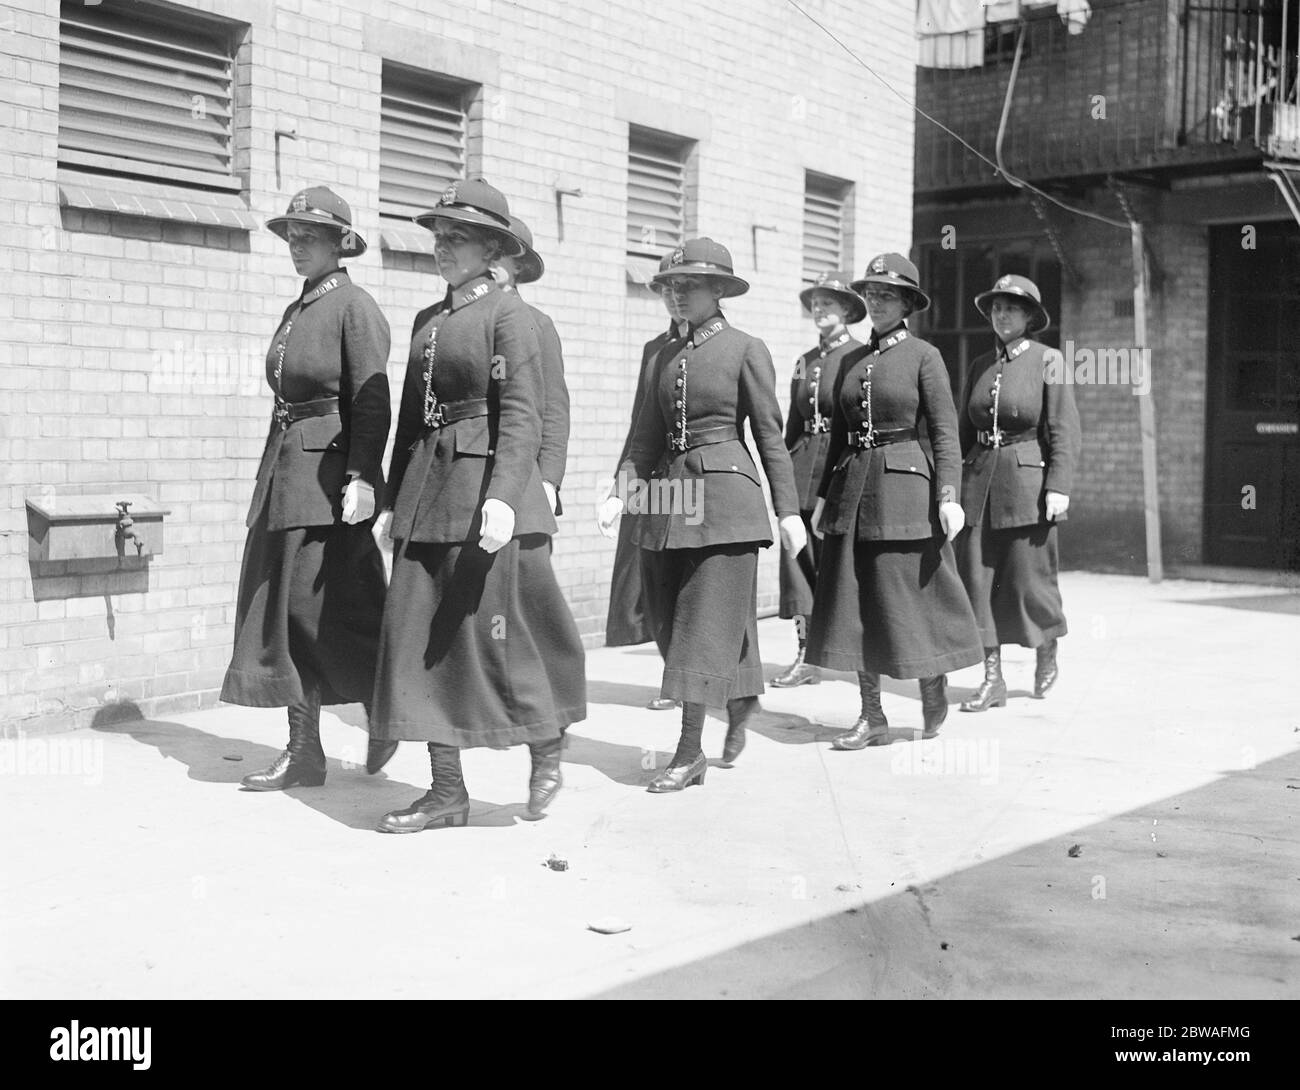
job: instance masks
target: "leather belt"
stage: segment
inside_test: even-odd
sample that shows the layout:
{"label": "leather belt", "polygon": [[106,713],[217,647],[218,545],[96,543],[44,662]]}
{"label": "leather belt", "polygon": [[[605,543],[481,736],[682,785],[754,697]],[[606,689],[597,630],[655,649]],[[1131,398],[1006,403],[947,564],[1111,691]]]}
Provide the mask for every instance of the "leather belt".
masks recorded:
{"label": "leather belt", "polygon": [[438,403],[433,414],[433,420],[428,426],[435,429],[462,420],[490,415],[487,399],[478,398],[446,403]]}
{"label": "leather belt", "polygon": [[710,445],[732,440],[738,440],[740,436],[738,429],[733,425],[723,425],[708,428],[687,430],[685,444],[681,442],[680,433],[667,433],[666,437],[669,449],[680,452],[700,446]]}
{"label": "leather belt", "polygon": [[1039,434],[1035,428],[1012,433],[1001,431],[996,434],[985,430],[977,431],[977,441],[982,445],[988,447],[997,447],[1026,442],[1037,439]]}
{"label": "leather belt", "polygon": [[285,402],[277,397],[273,411],[273,418],[280,426],[283,431],[292,423],[304,419],[331,415],[339,412],[340,399],[336,397],[323,398],[311,401],[295,403]]}
{"label": "leather belt", "polygon": [[849,445],[866,448],[894,444],[918,439],[918,428],[912,427],[888,429],[875,429],[871,432],[853,431],[849,432],[848,439]]}
{"label": "leather belt", "polygon": [[804,421],[803,428],[804,434],[815,434],[828,432],[830,428],[830,423],[828,418],[824,417],[819,421],[809,419]]}

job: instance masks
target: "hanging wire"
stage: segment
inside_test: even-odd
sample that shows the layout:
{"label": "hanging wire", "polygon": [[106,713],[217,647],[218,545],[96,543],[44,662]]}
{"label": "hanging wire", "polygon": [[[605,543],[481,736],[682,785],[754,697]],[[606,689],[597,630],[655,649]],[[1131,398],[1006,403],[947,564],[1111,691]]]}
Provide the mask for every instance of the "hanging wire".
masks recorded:
{"label": "hanging wire", "polygon": [[880,75],[827,27],[794,0],[785,0],[788,4],[803,15],[831,39],[858,64],[891,93],[908,105],[914,112],[939,128],[990,166],[1012,186],[1031,192],[1072,214],[1095,220],[1126,231],[1130,230],[1130,224],[1065,203],[1051,194],[1012,174],[967,141],[956,132],[918,106],[915,102],[910,100]]}

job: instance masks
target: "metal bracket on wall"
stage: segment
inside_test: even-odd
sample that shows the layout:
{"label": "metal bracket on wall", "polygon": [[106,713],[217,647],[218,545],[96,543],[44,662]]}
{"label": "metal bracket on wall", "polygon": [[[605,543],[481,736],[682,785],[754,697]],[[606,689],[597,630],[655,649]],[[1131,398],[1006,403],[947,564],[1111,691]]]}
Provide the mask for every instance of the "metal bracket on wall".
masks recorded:
{"label": "metal bracket on wall", "polygon": [[563,198],[567,196],[582,198],[583,192],[581,188],[557,181],[555,188],[556,220],[557,224],[557,241],[562,243],[565,238],[563,210]]}
{"label": "metal bracket on wall", "polygon": [[1031,195],[1031,204],[1035,214],[1039,220],[1056,256],[1062,270],[1071,286],[1083,286],[1084,279],[1077,267],[1070,259],[1062,243],[1059,233],[1049,218],[1043,199],[1036,195]]}

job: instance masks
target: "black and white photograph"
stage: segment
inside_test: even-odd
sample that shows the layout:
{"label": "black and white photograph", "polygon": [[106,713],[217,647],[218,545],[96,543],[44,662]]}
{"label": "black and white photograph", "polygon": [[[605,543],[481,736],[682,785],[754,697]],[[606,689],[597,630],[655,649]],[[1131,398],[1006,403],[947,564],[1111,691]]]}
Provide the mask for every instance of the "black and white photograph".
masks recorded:
{"label": "black and white photograph", "polygon": [[[1300,992],[1300,0],[0,0],[0,658],[0,997],[46,1020],[7,1042],[49,1069],[175,1071],[174,1000],[383,1001],[414,1029],[439,1000],[970,1000],[889,1010],[919,1026],[1002,1020],[996,1001],[1020,1001],[1031,1037],[1082,1011],[1080,1071],[1259,1064],[1276,1002]],[[329,1073],[325,1050],[300,1071]]]}

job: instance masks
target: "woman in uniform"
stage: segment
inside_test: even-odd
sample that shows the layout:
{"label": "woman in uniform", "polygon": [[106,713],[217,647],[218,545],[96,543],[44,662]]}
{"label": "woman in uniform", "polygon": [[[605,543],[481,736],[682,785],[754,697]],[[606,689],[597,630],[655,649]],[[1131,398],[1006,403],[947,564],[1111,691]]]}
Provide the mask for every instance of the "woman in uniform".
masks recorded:
{"label": "woman in uniform", "polygon": [[619,477],[632,484],[625,495],[610,496],[601,507],[600,528],[609,537],[622,510],[636,516],[631,539],[641,548],[647,611],[665,664],[660,696],[683,702],[682,731],[672,760],[647,788],[654,793],[677,791],[703,781],[707,763],[700,744],[706,706],[726,704],[729,720],[722,761],[732,764],[744,747],[746,723],[763,688],[755,615],[758,548],[772,543],[770,524],[756,466],[741,436],[747,418],[770,484],[783,544],[797,554],[805,544],[790,460],[783,442],[772,360],[763,342],[730,326],[718,307],[721,298],[742,295],[749,285],[734,274],[730,252],[716,241],[702,238],[687,241],[670,255],[668,268],[654,278],[673,294],[681,318],[688,323],[687,337],[657,355],[637,420],[631,449]]}
{"label": "woman in uniform", "polygon": [[[905,317],[929,306],[914,265],[897,253],[876,256],[853,288],[864,295],[873,330],[868,344],[845,357],[835,389],[830,443],[812,525],[826,536],[816,590],[807,659],[815,665],[858,672],[862,713],[853,727],[833,740],[833,748],[854,750],[890,742],[880,694],[880,675],[919,679],[925,738],[935,737],[947,715],[946,672],[980,661],[979,635],[956,568],[951,543],[963,525],[963,510],[957,501],[961,472],[956,414],[945,364],[934,346],[910,334]],[[933,460],[917,441],[922,420],[928,428]]]}
{"label": "woman in uniform", "polygon": [[1034,696],[1042,699],[1057,679],[1057,639],[1068,632],[1059,587],[1056,524],[1067,517],[1071,484],[1081,442],[1080,422],[1071,384],[1045,381],[1044,346],[1029,337],[1050,325],[1037,285],[1025,277],[1007,274],[974,300],[977,308],[990,322],[998,341],[996,349],[973,362],[962,401],[960,432],[964,462],[962,498],[968,529],[958,543],[959,567],[978,623],[984,649],[985,677],[974,695],[960,706],[963,712],[979,712],[1006,704],[1007,690],[1001,669],[1001,644],[1012,643],[1036,649]]}
{"label": "woman in uniform", "polygon": [[[619,523],[606,625],[606,646],[624,646],[645,643],[653,639],[643,605],[640,549],[631,541],[635,519],[628,517]],[[617,463],[621,467],[630,452],[636,423],[645,394],[648,375],[657,356],[669,343],[682,337],[686,327],[679,321],[674,293],[663,290],[663,283],[652,283],[652,289],[659,293],[670,318],[669,328],[644,344],[628,429]],[[646,705],[651,710],[670,710],[676,707],[676,701],[655,696]],[[660,262],[659,272],[667,271],[670,254],[666,254]]]}
{"label": "woman in uniform", "polygon": [[468,821],[469,797],[461,776],[461,748],[528,744],[532,759],[528,811],[538,817],[558,790],[562,730],[586,715],[584,655],[578,632],[550,565],[550,535],[557,530],[538,464],[542,441],[544,386],[540,348],[529,311],[514,292],[502,292],[489,272],[500,253],[520,254],[504,196],[480,178],[452,183],[435,209],[416,218],[435,233],[435,258],[448,290],[444,301],[416,315],[391,470],[394,504],[389,533],[395,542],[391,589],[383,620],[374,703],[374,734],[392,740],[423,740],[429,745],[432,789],[409,806],[383,816],[378,829],[394,833],[415,832],[437,823],[460,826]]}
{"label": "woman in uniform", "polygon": [[284,311],[266,359],[266,375],[275,397],[273,415],[246,524],[249,530],[240,577],[233,653],[220,696],[225,702],[258,707],[288,706],[289,746],[270,767],[243,778],[243,787],[263,791],[324,784],[327,765],[318,732],[321,705],[370,701],[385,592],[384,566],[370,527],[383,487],[382,460],[391,417],[386,366],[390,343],[389,326],[371,296],[353,283],[339,260],[365,252],[365,241],[353,230],[349,205],[327,188],[317,186],[295,194],[285,215],[268,220],[268,228],[286,241],[302,286],[299,298]]}
{"label": "woman in uniform", "polygon": [[791,455],[802,518],[809,533],[806,549],[794,556],[782,549],[779,573],[780,617],[795,620],[798,651],[795,662],[770,682],[775,687],[792,687],[820,682],[819,671],[805,662],[808,622],[812,609],[821,541],[811,533],[811,518],[825,464],[832,412],[832,392],[844,357],[861,344],[849,334],[848,325],[862,321],[867,312],[862,298],[850,289],[850,273],[823,273],[814,285],[799,294],[804,308],[811,316],[819,334],[819,343],[796,361],[784,438]]}

